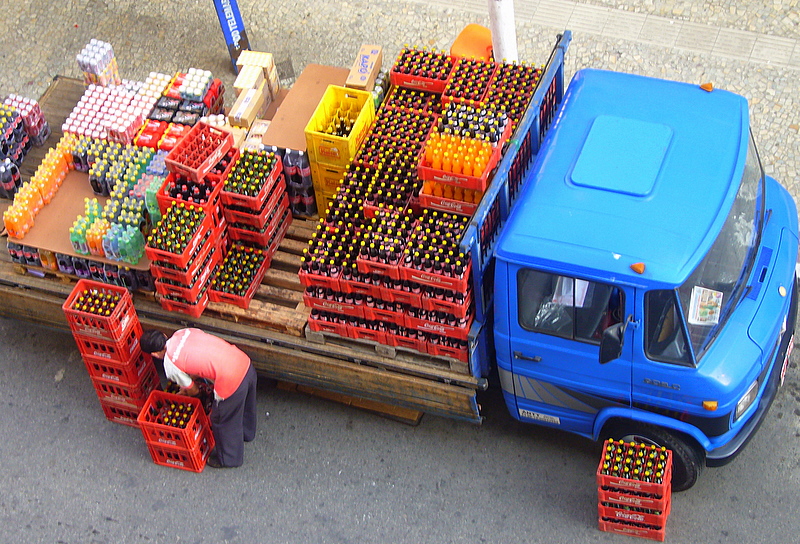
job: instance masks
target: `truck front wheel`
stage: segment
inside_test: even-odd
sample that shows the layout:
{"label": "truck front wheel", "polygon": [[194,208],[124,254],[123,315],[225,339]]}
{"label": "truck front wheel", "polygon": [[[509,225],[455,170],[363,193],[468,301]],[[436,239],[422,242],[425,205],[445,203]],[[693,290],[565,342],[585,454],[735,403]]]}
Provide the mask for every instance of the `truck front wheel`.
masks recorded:
{"label": "truck front wheel", "polygon": [[663,446],[672,451],[673,455],[672,480],[672,491],[683,491],[692,487],[696,482],[702,470],[704,463],[704,456],[697,446],[679,435],[662,428],[645,424],[640,424],[633,428],[621,429],[613,435],[625,441],[631,441],[658,446]]}

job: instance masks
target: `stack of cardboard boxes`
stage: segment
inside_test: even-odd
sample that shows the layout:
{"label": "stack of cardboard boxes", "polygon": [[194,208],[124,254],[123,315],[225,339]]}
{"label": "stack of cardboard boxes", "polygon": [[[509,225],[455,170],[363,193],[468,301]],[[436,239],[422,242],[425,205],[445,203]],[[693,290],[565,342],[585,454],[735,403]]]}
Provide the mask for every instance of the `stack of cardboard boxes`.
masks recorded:
{"label": "stack of cardboard boxes", "polygon": [[231,126],[249,130],[257,119],[263,119],[271,102],[276,99],[281,88],[276,65],[275,65],[272,53],[249,51],[242,51],[237,61],[239,72],[233,86],[237,97],[228,114],[228,121]]}

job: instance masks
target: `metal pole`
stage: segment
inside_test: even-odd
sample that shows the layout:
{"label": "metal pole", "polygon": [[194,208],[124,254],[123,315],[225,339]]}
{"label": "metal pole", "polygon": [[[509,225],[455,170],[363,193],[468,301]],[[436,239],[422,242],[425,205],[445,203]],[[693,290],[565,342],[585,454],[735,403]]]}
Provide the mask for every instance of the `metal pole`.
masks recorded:
{"label": "metal pole", "polygon": [[495,60],[509,62],[518,60],[518,54],[513,0],[488,0],[490,26]]}

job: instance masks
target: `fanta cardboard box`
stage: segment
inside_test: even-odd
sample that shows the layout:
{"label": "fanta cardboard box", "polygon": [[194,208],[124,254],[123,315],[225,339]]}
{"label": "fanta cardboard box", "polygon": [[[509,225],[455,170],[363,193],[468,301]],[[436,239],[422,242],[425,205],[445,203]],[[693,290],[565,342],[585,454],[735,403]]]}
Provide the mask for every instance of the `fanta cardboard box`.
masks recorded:
{"label": "fanta cardboard box", "polygon": [[345,86],[361,90],[371,91],[374,85],[375,80],[382,64],[382,47],[378,45],[363,44],[361,47],[348,75]]}

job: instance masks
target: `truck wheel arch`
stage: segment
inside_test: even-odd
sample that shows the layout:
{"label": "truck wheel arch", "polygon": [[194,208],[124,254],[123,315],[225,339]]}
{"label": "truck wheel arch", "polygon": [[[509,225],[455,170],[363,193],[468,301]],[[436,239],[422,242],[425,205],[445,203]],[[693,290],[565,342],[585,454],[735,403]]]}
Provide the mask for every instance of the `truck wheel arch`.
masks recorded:
{"label": "truck wheel arch", "polygon": [[648,422],[639,421],[628,418],[616,417],[607,420],[603,426],[600,436],[610,438],[640,441],[666,447],[673,452],[673,472],[672,487],[673,491],[683,491],[693,486],[696,482],[705,464],[705,450],[693,436],[671,427],[655,425]]}

